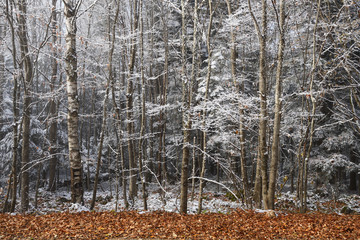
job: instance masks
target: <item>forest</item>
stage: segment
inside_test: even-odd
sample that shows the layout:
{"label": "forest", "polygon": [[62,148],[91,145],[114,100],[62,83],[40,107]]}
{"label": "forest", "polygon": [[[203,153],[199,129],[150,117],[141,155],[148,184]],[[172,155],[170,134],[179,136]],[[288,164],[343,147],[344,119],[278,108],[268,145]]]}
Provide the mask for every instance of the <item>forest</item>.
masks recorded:
{"label": "forest", "polygon": [[[4,213],[42,213],[84,209],[101,211],[144,210],[160,210],[181,213],[227,212],[231,209],[251,209],[259,211],[286,209],[302,213],[322,209],[321,203],[340,213],[360,214],[360,2],[356,0],[90,0],[0,0],[0,210]],[[175,216],[165,214],[169,220]]]}

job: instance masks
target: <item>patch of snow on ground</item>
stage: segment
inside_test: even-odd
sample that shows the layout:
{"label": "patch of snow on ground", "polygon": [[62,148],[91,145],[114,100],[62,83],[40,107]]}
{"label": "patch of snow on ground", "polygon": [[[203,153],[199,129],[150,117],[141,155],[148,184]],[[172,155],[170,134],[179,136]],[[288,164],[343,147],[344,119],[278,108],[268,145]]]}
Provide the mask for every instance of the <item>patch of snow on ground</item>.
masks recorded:
{"label": "patch of snow on ground", "polygon": [[90,209],[78,203],[71,203],[70,208],[69,206],[69,211],[72,212],[77,212],[90,211]]}
{"label": "patch of snow on ground", "polygon": [[[66,211],[75,212],[90,211],[90,204],[92,199],[93,191],[84,191],[84,205],[71,203],[71,196],[69,188],[62,188],[53,193],[43,189],[39,189],[37,208],[35,210],[34,197],[33,193],[30,199],[30,208],[29,212],[34,212],[41,214]],[[166,186],[166,194],[162,194],[158,185],[154,184],[147,187],[148,197],[147,199],[148,211],[156,211],[179,212],[180,200],[180,185]],[[309,190],[307,206],[311,210],[341,213],[344,206],[351,212],[360,213],[360,196],[356,195],[342,195],[337,200],[338,208],[332,199],[323,198]],[[242,209],[246,208],[243,203],[235,201],[231,201],[227,196],[225,189],[219,190],[207,186],[204,190],[202,212],[223,213],[228,213],[236,209]],[[116,211],[116,195],[115,191],[108,191],[109,187],[104,183],[97,193],[97,199],[94,211]],[[295,211],[299,209],[300,204],[295,192],[288,191],[278,194],[275,207],[276,210]],[[131,201],[129,199],[129,206],[128,210],[135,210],[140,212],[144,212],[142,194],[139,190],[138,197]],[[189,192],[188,207],[188,214],[196,214],[198,210],[198,193],[195,192],[194,198],[192,201]],[[117,211],[121,211],[125,210],[123,195],[120,188],[117,206]],[[15,211],[19,213],[20,207],[18,203]],[[256,209],[257,213],[263,211]]]}

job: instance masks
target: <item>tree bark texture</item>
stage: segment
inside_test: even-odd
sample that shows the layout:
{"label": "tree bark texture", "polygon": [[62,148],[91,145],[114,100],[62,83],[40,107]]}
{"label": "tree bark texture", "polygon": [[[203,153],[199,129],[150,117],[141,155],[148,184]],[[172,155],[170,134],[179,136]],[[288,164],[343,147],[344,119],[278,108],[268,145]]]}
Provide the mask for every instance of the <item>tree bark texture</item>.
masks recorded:
{"label": "tree bark texture", "polygon": [[207,72],[206,83],[206,87],[205,92],[204,101],[203,118],[203,155],[201,167],[200,177],[199,196],[199,200],[198,209],[197,213],[200,214],[202,210],[202,200],[203,200],[202,196],[204,185],[204,179],[205,173],[207,144],[206,123],[207,109],[206,109],[208,98],[209,89],[209,85],[211,77],[211,64],[212,60],[211,37],[211,32],[213,17],[213,15],[212,0],[208,0],[209,14],[210,17],[207,30],[207,35],[206,42],[207,40],[208,61]]}
{"label": "tree bark texture", "polygon": [[261,161],[261,175],[262,197],[265,210],[268,209],[267,195],[268,193],[268,174],[267,169],[268,159],[267,134],[267,75],[266,62],[267,40],[267,0],[262,0],[261,25],[259,25],[252,11],[251,5],[251,1],[248,0],[248,4],[250,13],[254,23],[259,41],[260,48],[259,65],[259,99],[260,103],[259,128],[259,161]]}
{"label": "tree bark texture", "polygon": [[143,12],[143,2],[144,1],[140,0],[140,49],[141,47],[140,55],[141,67],[140,65],[141,71],[141,122],[140,133],[139,150],[139,154],[138,158],[140,178],[142,186],[142,191],[143,205],[144,211],[148,211],[147,202],[146,183],[145,176],[145,172],[144,165],[146,152],[145,143],[146,143],[145,138],[146,116],[146,91],[144,67],[144,30],[143,23],[144,25]]}
{"label": "tree bark texture", "polygon": [[76,203],[83,203],[83,194],[82,171],[82,166],[79,142],[79,133],[78,129],[79,123],[79,103],[77,87],[77,64],[76,41],[76,34],[77,30],[76,21],[76,15],[80,2],[72,0],[63,0],[65,5],[64,12],[66,23],[66,29],[67,31],[65,37],[66,43],[65,62],[66,66],[65,69],[67,76],[66,81],[67,85],[68,107],[68,113],[67,117],[68,127],[68,138],[69,156],[71,176],[71,202]]}
{"label": "tree bark texture", "polygon": [[[49,109],[50,123],[49,134],[50,148],[50,152],[51,158],[49,164],[49,190],[53,192],[56,190],[56,171],[57,159],[56,155],[57,141],[57,119],[56,121],[57,113],[57,105],[55,96],[52,94],[51,96]],[[52,0],[52,21],[51,25],[52,33],[52,41],[53,49],[51,61],[52,74],[51,78],[50,89],[53,94],[54,93],[57,76],[58,67],[57,60],[58,56],[56,48],[57,37],[56,32],[57,34],[57,15],[56,8],[57,0]]]}
{"label": "tree bark texture", "polygon": [[271,154],[271,158],[269,178],[269,186],[268,199],[269,209],[274,209],[274,204],[276,185],[278,165],[280,158],[279,152],[280,152],[279,146],[280,142],[280,137],[279,137],[281,125],[280,126],[282,106],[281,104],[282,86],[282,72],[283,62],[285,43],[285,0],[280,0],[280,7],[279,38],[278,50],[277,63],[276,77],[275,98],[275,111],[274,109],[275,116],[273,130],[273,134]]}
{"label": "tree bark texture", "polygon": [[189,87],[186,80],[186,55],[185,48],[186,25],[185,18],[185,1],[181,0],[182,23],[181,34],[181,55],[182,67],[181,71],[182,89],[182,116],[183,138],[182,160],[181,171],[180,208],[180,214],[187,214],[187,210],[188,180],[188,169],[190,153],[190,134],[191,122],[190,117],[188,112],[190,104],[187,98],[189,97]]}
{"label": "tree bark texture", "polygon": [[[129,172],[130,176],[129,189],[129,198],[134,199],[137,195],[137,166],[135,158],[134,149],[134,142],[132,138],[133,133],[134,129],[133,116],[133,96],[134,92],[133,81],[133,75],[135,64],[136,57],[137,47],[134,37],[132,37],[131,42],[130,56],[128,69],[129,73],[128,75],[127,92],[126,91],[127,100],[126,104],[127,110],[127,118],[128,146],[129,166],[130,170]],[[137,0],[133,0],[133,7],[132,11],[133,17],[133,24],[131,27],[131,33],[134,34],[138,27],[138,13]]]}
{"label": "tree bark texture", "polygon": [[21,166],[22,170],[21,179],[21,211],[24,212],[28,210],[29,204],[29,179],[30,147],[30,126],[31,104],[31,88],[33,73],[33,66],[31,58],[29,52],[29,48],[28,44],[26,20],[27,14],[27,0],[22,0],[18,2],[18,9],[20,13],[18,16],[18,32],[22,63],[24,83],[24,93],[22,134],[23,138],[22,147],[22,155]]}

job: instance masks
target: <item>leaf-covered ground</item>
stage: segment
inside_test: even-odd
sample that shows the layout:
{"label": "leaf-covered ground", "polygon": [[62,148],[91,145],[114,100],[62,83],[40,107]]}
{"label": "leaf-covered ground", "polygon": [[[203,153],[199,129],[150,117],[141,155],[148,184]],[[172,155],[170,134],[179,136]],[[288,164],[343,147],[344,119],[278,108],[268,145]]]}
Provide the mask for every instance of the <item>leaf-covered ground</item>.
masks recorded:
{"label": "leaf-covered ground", "polygon": [[71,213],[67,212],[42,215],[20,215],[0,214],[0,239],[115,239],[119,238],[140,239],[229,239],[307,239],[311,238],[318,239],[360,239],[360,215],[348,215],[326,214],[315,212],[306,214],[288,213],[278,213],[274,216],[267,216],[270,214],[239,210],[228,214],[214,213],[195,215],[181,215],[177,213],[163,212],[158,211],[154,212],[140,213],[135,211],[113,212],[85,212]]}

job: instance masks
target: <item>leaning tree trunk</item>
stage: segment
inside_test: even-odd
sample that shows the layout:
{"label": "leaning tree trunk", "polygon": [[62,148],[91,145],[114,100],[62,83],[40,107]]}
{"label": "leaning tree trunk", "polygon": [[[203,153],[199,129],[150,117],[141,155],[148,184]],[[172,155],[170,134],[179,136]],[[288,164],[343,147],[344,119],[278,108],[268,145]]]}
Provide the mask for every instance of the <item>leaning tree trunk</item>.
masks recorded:
{"label": "leaning tree trunk", "polygon": [[22,148],[22,158],[21,165],[22,169],[21,186],[21,211],[24,212],[28,210],[29,204],[29,172],[30,150],[29,146],[30,144],[30,126],[31,104],[31,85],[33,73],[32,65],[33,67],[32,61],[30,57],[29,50],[27,35],[26,19],[27,9],[27,2],[24,0],[18,1],[18,9],[20,13],[18,16],[18,20],[19,28],[18,33],[20,46],[21,56],[23,60],[24,86],[24,93],[23,116],[23,124],[22,133],[23,137]]}
{"label": "leaning tree trunk", "polygon": [[[109,74],[107,81],[104,101],[103,102],[103,109],[102,124],[101,129],[99,146],[98,150],[97,161],[96,172],[94,184],[93,193],[90,209],[92,210],[95,207],[97,188],[101,163],[101,159],[104,140],[105,132],[107,117],[107,104],[109,96],[110,89],[110,85],[112,81],[112,77],[113,73],[112,71],[113,65],[113,56],[115,45],[115,33],[117,21],[119,13],[119,4],[117,4],[116,12],[112,29],[109,27],[109,42],[111,42],[109,54],[109,64],[108,68]],[[110,16],[109,18],[109,25],[110,23]],[[111,33],[110,34],[110,29],[111,29]]]}
{"label": "leaning tree trunk", "polygon": [[77,86],[77,66],[76,43],[76,34],[77,30],[76,21],[76,16],[79,6],[82,1],[67,0],[63,0],[65,5],[64,12],[67,32],[65,37],[66,43],[65,62],[66,66],[65,69],[67,76],[66,80],[67,84],[68,108],[68,114],[67,118],[68,126],[68,138],[69,156],[71,176],[71,202],[76,203],[83,203],[83,194],[82,171],[82,165],[80,152],[78,128],[79,118],[78,114],[79,112],[79,104]]}

